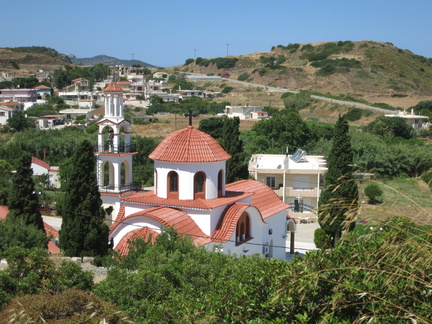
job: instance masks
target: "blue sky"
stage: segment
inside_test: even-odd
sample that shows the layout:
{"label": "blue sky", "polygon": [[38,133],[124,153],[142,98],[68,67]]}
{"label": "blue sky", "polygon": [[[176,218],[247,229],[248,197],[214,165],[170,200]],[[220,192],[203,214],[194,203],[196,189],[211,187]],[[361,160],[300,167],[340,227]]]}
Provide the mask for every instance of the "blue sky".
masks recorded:
{"label": "blue sky", "polygon": [[302,43],[348,40],[354,41],[369,40],[389,42],[400,48],[409,50],[416,54],[432,58],[432,18],[432,0],[398,0],[353,1],[327,0],[268,0],[264,1],[248,0],[226,0],[210,1],[206,0],[162,1],[133,0],[119,1],[106,0],[46,1],[5,1],[2,5],[0,47],[37,46],[47,46],[65,54],[75,54],[79,59],[103,54],[123,59],[138,59],[151,64],[165,67],[183,64],[186,59],[196,57],[213,58],[228,55],[241,55],[256,52],[268,52],[272,46]]}

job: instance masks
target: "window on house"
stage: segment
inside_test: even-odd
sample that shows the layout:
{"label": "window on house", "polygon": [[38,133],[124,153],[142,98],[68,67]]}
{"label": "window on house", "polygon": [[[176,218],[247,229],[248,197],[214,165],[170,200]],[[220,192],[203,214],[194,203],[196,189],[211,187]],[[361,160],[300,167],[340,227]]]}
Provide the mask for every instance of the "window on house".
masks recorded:
{"label": "window on house", "polygon": [[271,176],[267,176],[266,179],[266,185],[272,188],[275,188],[275,177]]}
{"label": "window on house", "polygon": [[205,196],[205,175],[203,172],[199,172],[195,174],[194,179],[194,199],[203,198],[204,200]]}
{"label": "window on house", "polygon": [[0,116],[5,116],[5,112],[0,112]]}
{"label": "window on house", "polygon": [[237,223],[236,230],[236,244],[238,245],[243,243],[251,239],[252,238],[251,233],[250,217],[247,213],[243,213],[240,217]]}
{"label": "window on house", "polygon": [[168,173],[168,198],[171,198],[178,199],[178,190],[179,186],[178,175],[176,172],[172,171]]}

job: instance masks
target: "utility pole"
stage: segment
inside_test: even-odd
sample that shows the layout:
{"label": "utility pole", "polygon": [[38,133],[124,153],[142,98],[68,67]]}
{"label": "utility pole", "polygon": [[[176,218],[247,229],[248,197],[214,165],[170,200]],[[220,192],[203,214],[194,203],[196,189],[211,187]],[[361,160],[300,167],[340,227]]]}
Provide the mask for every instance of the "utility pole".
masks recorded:
{"label": "utility pole", "polygon": [[226,45],[227,47],[227,51],[226,55],[228,58],[228,53],[229,45],[231,45],[227,43]]}
{"label": "utility pole", "polygon": [[196,60],[196,53],[197,49],[194,49],[194,60]]}

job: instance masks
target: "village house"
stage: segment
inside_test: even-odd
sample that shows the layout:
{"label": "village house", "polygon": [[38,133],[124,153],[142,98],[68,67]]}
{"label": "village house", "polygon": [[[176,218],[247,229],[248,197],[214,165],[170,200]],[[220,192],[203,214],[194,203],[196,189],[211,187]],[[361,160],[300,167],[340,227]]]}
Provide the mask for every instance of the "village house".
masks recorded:
{"label": "village house", "polygon": [[38,129],[49,129],[59,125],[63,125],[65,121],[65,115],[44,115],[36,119],[36,125]]}
{"label": "village house", "polygon": [[31,103],[36,102],[38,98],[38,94],[36,89],[1,89],[1,95],[2,101],[14,101],[22,103],[26,103],[30,102]]}
{"label": "village house", "polygon": [[411,109],[411,113],[407,113],[407,111],[406,110],[402,111],[397,111],[393,114],[386,114],[385,117],[389,117],[392,118],[396,117],[403,118],[414,130],[418,129],[422,127],[424,122],[427,122],[428,118],[429,117],[417,115],[414,114],[413,109]]}
{"label": "village house", "polygon": [[38,97],[43,98],[48,97],[46,96],[51,96],[51,92],[52,90],[51,88],[44,85],[40,85],[34,88],[35,89],[37,90]]}
{"label": "village house", "polygon": [[6,125],[9,118],[10,118],[14,115],[15,111],[15,109],[2,105],[0,105],[0,125]]}
{"label": "village house", "polygon": [[327,170],[326,161],[323,156],[319,156],[307,155],[304,150],[299,150],[292,155],[284,154],[253,154],[250,160],[248,168],[251,176],[256,180],[265,184],[271,188],[280,199],[291,206],[290,215],[296,218],[309,216],[304,214],[317,213],[319,199],[324,183],[324,176]]}
{"label": "village house", "polygon": [[254,120],[259,120],[268,118],[268,113],[263,111],[263,107],[259,106],[226,106],[223,114],[218,114],[221,115],[225,115],[230,118],[237,117],[241,120],[245,120],[249,119]]}
{"label": "village house", "polygon": [[86,79],[82,78],[78,78],[73,80],[72,79],[72,84],[65,87],[59,92],[59,96],[64,100],[66,104],[73,105],[79,105],[80,100],[85,100],[98,101],[98,91],[93,91],[90,88],[90,81]]}
{"label": "village house", "polygon": [[49,187],[60,188],[59,171],[59,167],[50,166],[49,164],[35,157],[32,157],[31,167],[33,171],[33,176],[37,178],[40,177],[46,177],[47,181],[46,185]]}
{"label": "village house", "polygon": [[[105,90],[105,117],[99,122],[98,149],[96,153],[98,182],[104,207],[113,206],[110,238],[116,250],[123,254],[128,252],[130,241],[139,238],[146,239],[157,236],[168,227],[173,227],[182,235],[190,236],[196,246],[204,245],[207,249],[240,256],[258,253],[264,257],[286,258],[287,236],[289,241],[290,252],[294,254],[294,234],[296,227],[294,220],[288,216],[287,212],[290,206],[280,200],[273,190],[263,183],[253,180],[244,180],[228,184],[225,183],[226,162],[230,157],[211,136],[194,128],[191,124],[191,117],[187,128],[179,130],[167,136],[149,156],[154,162],[154,189],[146,192],[135,192],[130,185],[132,181],[132,157],[135,153],[130,141],[130,122],[123,118],[122,88],[113,82]],[[111,131],[105,132],[106,127]]]}

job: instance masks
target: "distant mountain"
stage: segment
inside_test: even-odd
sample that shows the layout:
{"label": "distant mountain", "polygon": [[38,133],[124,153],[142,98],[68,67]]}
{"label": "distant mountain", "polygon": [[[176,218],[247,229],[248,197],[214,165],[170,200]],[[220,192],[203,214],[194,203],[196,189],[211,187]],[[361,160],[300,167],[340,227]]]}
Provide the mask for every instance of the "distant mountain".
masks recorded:
{"label": "distant mountain", "polygon": [[86,66],[89,66],[94,65],[100,63],[110,66],[121,65],[131,66],[134,65],[140,65],[144,67],[154,67],[154,66],[148,63],[138,60],[123,60],[105,55],[99,55],[89,58],[77,58],[72,53],[69,57],[69,58],[73,64],[78,64]]}

